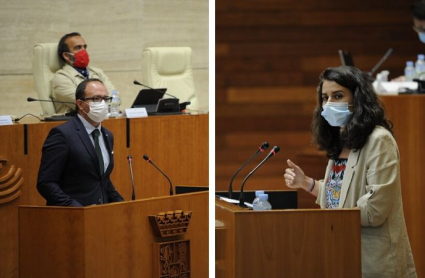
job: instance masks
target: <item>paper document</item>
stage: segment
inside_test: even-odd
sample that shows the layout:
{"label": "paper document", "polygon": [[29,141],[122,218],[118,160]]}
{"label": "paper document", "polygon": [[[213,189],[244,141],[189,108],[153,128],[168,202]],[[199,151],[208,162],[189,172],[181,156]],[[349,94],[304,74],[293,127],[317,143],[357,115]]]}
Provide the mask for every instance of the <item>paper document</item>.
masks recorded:
{"label": "paper document", "polygon": [[419,89],[418,88],[418,83],[413,81],[407,82],[381,82],[375,81],[373,84],[375,91],[379,94],[383,95],[388,94],[392,95],[391,94],[395,95],[402,91],[406,91],[406,89],[415,90]]}
{"label": "paper document", "polygon": [[[239,200],[232,199],[220,196],[219,199],[229,203],[238,204],[239,204]],[[247,202],[244,202],[245,205],[251,208],[252,208],[252,204]]]}

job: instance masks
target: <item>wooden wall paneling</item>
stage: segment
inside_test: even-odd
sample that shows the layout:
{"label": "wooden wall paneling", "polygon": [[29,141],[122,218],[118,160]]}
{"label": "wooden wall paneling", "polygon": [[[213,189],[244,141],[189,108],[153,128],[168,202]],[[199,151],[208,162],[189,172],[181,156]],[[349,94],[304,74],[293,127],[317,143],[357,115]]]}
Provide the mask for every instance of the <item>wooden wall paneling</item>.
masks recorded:
{"label": "wooden wall paneling", "polygon": [[[309,145],[311,140],[309,131],[282,132],[276,131],[277,132],[259,133],[252,132],[238,133],[231,133],[227,134],[226,142],[228,147],[248,147],[255,148],[259,146],[263,141],[268,141],[271,147],[275,145],[281,146],[287,148],[297,147],[299,148]],[[241,140],[242,137],[245,140]]]}
{"label": "wooden wall paneling", "polygon": [[[253,155],[262,142],[259,142],[257,147],[253,147],[249,152],[246,148],[240,148],[235,150],[223,151],[218,151],[216,158],[216,166],[217,178],[223,178],[229,180],[232,175],[249,157]],[[299,159],[302,154],[296,149],[292,151],[286,148],[284,152],[279,152],[276,157],[272,160],[268,161],[266,166],[261,167],[261,173],[275,174],[277,170],[281,170],[279,172],[286,168],[286,160],[289,159],[293,160],[295,162],[300,163],[295,159]],[[267,155],[271,148],[269,148],[263,155],[259,155],[254,161],[252,161],[245,171],[249,171],[249,169],[254,167],[257,164]],[[324,174],[322,168],[319,177],[322,177]],[[279,161],[279,164],[275,166],[272,165],[278,161]],[[309,157],[306,160],[310,161],[313,158]],[[326,165],[326,162],[323,167],[323,169]]]}
{"label": "wooden wall paneling", "polygon": [[30,185],[28,181],[27,161],[27,157],[24,152],[24,125],[16,125],[4,126],[0,129],[0,277],[15,278],[19,278],[19,272],[18,265],[19,257],[18,248],[19,244],[18,239],[18,206],[27,203],[29,195],[28,188]]}
{"label": "wooden wall paneling", "polygon": [[316,87],[297,86],[295,87],[290,86],[280,87],[274,87],[270,86],[254,87],[230,87],[227,92],[227,99],[229,104],[234,103],[253,103],[257,104],[272,103],[276,104],[279,103],[291,103],[310,104],[315,103],[316,99],[317,92]]}
{"label": "wooden wall paneling", "polygon": [[376,11],[376,9],[385,10],[397,10],[401,12],[414,1],[413,0],[407,1],[390,1],[378,0],[373,2],[365,0],[358,1],[352,0],[341,2],[330,0],[318,2],[314,0],[304,0],[295,2],[288,0],[276,1],[278,0],[268,0],[264,1],[260,0],[251,1],[247,2],[242,0],[234,1],[229,3],[223,0],[216,1],[216,14],[228,11],[248,11],[269,12],[273,12],[279,10],[292,10],[296,14],[311,10],[314,11],[332,10],[345,11],[359,10],[372,11]]}
{"label": "wooden wall paneling", "polygon": [[283,131],[294,130],[299,130],[303,128],[309,127],[311,122],[311,117],[302,116],[304,117],[289,117],[283,118],[271,117],[260,117],[251,119],[238,117],[236,118],[223,118],[215,122],[221,126],[217,131],[218,132],[231,130],[234,132],[255,132],[253,131],[269,133],[270,127],[274,127]]}
{"label": "wooden wall paneling", "polygon": [[[293,117],[300,117],[308,115],[312,119],[312,112],[314,109],[315,104],[312,104],[303,102],[301,103],[262,103],[259,105],[256,103],[234,103],[223,106],[220,105],[216,110],[216,112],[219,116],[220,119],[225,118],[251,118],[272,117],[276,118],[281,119],[289,115]],[[220,124],[217,128],[221,128]]]}
{"label": "wooden wall paneling", "polygon": [[131,123],[131,142],[130,151],[133,156],[134,177],[139,195],[142,198],[169,195],[169,184],[166,178],[152,165],[143,160],[143,155],[147,154],[152,160],[163,172],[167,174],[174,185],[183,185],[208,186],[208,115],[200,115],[198,116],[182,116],[178,117],[160,116],[147,119],[133,119]]}

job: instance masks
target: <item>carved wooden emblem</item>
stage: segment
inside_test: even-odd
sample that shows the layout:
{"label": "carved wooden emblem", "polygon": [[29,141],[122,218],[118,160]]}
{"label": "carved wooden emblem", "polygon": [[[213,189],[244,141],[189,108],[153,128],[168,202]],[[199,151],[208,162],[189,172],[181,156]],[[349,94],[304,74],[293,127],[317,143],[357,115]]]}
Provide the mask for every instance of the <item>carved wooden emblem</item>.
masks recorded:
{"label": "carved wooden emblem", "polygon": [[157,248],[153,251],[155,252],[154,257],[159,258],[159,264],[155,264],[154,277],[165,278],[190,278],[190,244],[189,240],[178,241],[166,242],[157,244]]}
{"label": "carved wooden emblem", "polygon": [[154,232],[161,242],[157,243],[154,243],[153,254],[154,261],[153,270],[154,277],[163,278],[190,278],[190,240],[183,240],[181,239],[185,234],[188,228],[192,214],[192,212],[185,212],[181,210],[174,211],[161,212],[156,215],[149,216],[150,221]]}
{"label": "carved wooden emblem", "polygon": [[173,236],[182,235],[186,232],[191,218],[192,212],[185,212],[181,210],[177,210],[175,211],[161,212],[156,215],[149,216],[150,222],[156,236],[161,237],[169,237]]}
{"label": "carved wooden emblem", "polygon": [[[22,193],[20,188],[23,183],[22,170],[21,168],[16,169],[16,168],[13,164],[9,169],[9,170],[5,175],[0,175],[0,205],[3,204],[8,203],[14,200],[19,197]],[[3,163],[7,163],[7,159],[0,157],[0,169]],[[1,170],[0,173],[1,174]]]}

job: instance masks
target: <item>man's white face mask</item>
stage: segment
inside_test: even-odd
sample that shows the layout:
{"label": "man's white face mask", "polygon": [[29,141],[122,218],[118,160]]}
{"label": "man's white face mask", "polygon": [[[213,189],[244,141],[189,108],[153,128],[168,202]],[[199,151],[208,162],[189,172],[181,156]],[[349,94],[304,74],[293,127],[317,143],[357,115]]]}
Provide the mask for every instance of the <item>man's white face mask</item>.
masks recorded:
{"label": "man's white face mask", "polygon": [[87,113],[83,110],[87,115],[89,118],[95,122],[100,123],[106,118],[108,113],[107,106],[104,100],[100,101],[102,102],[95,103],[97,102],[92,102],[88,103],[90,107],[90,111]]}

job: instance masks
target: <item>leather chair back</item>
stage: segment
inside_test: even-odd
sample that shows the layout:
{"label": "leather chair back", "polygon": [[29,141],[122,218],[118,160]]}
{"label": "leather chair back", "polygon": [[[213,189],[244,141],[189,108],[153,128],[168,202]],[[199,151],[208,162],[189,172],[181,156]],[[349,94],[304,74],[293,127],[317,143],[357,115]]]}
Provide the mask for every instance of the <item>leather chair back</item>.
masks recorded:
{"label": "leather chair back", "polygon": [[[59,59],[57,52],[58,44],[56,43],[41,43],[34,46],[33,53],[33,63],[32,63],[34,83],[34,88],[37,94],[39,99],[51,99],[52,91],[52,85],[51,83],[53,76],[56,72],[58,70],[63,67],[64,63],[63,61]],[[53,103],[47,102],[40,102],[42,109],[42,115],[46,116],[55,114],[55,108]]]}
{"label": "leather chair back", "polygon": [[[151,48],[144,49],[142,55],[142,83],[154,88],[167,88],[167,93],[175,96],[180,99],[180,103],[187,101],[191,101],[191,105],[186,108],[192,109],[198,109],[198,103],[194,83],[191,63],[192,51],[191,47],[149,47]],[[163,98],[170,98],[166,94]]]}

